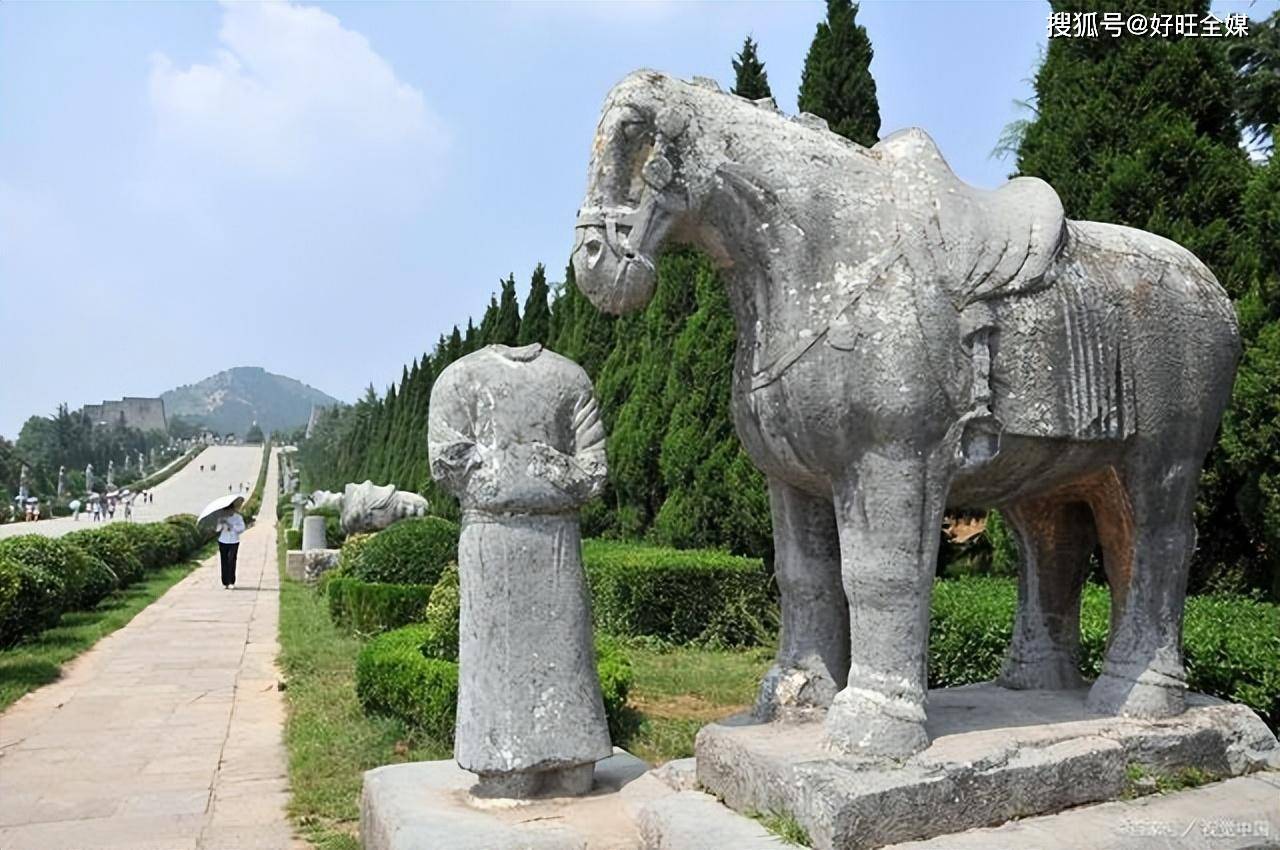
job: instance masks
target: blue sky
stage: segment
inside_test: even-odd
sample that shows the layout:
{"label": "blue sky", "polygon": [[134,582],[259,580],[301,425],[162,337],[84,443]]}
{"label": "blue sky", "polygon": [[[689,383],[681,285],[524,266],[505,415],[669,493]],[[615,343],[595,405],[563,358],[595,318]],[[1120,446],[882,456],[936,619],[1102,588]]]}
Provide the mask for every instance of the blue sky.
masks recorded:
{"label": "blue sky", "polygon": [[[592,132],[606,90],[638,66],[732,82],[730,60],[748,32],[757,39],[779,104],[793,113],[801,66],[824,4],[816,2],[489,3],[56,3],[0,2],[0,301],[6,369],[0,400],[0,433],[13,438],[27,415],[123,395],[151,395],[235,365],[262,365],[350,401],[371,381],[381,389],[450,327],[480,313],[500,278],[513,271],[523,293],[534,264],[544,261],[552,280],[562,280]],[[1028,2],[864,2],[859,17],[873,41],[883,133],[918,125],[932,133],[960,177],[979,185],[997,186],[1012,166],[988,156],[1005,124],[1021,115],[1013,100],[1026,98],[1045,37],[1046,3]],[[1266,17],[1277,2],[1216,2],[1213,9]]]}

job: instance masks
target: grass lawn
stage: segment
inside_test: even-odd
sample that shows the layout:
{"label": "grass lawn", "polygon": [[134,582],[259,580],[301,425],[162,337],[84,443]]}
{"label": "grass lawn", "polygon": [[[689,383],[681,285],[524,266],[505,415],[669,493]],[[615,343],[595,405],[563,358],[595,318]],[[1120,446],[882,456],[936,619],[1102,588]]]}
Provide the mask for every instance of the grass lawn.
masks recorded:
{"label": "grass lawn", "polygon": [[[285,732],[292,797],[289,810],[303,838],[322,850],[358,850],[359,799],[363,772],[375,766],[399,762],[450,758],[452,747],[414,734],[400,721],[365,716],[354,692],[354,662],[363,642],[334,628],[323,597],[308,586],[285,578],[281,569],[280,631],[281,661],[287,684],[288,717]],[[283,567],[283,529],[288,523],[281,523],[279,556]]]}
{"label": "grass lawn", "polygon": [[211,543],[187,561],[147,574],[143,579],[124,589],[115,591],[91,610],[64,613],[57,626],[46,630],[27,642],[0,651],[0,711],[12,705],[17,699],[41,686],[57,680],[61,675],[61,666],[94,645],[97,641],[125,625],[137,614],[196,568],[213,550]]}
{"label": "grass lawn", "polygon": [[[303,837],[320,850],[358,850],[359,795],[363,771],[387,763],[452,758],[452,745],[422,736],[398,720],[365,716],[354,691],[355,660],[364,642],[337,629],[330,619],[324,597],[310,587],[283,577],[284,536],[281,530],[278,545],[282,582],[280,616],[281,663],[285,672],[289,710],[285,733],[292,795],[290,813]],[[656,646],[638,641],[627,646],[636,676],[629,702],[640,713],[638,732],[622,745],[651,764],[692,755],[694,735],[704,723],[746,708],[753,702],[756,688],[773,657],[772,648],[732,651]]]}
{"label": "grass lawn", "polygon": [[627,654],[632,663],[635,677],[628,701],[641,715],[638,730],[624,745],[629,751],[652,764],[693,755],[693,744],[696,733],[706,723],[748,709],[754,701],[759,682],[772,662],[775,649],[766,647],[743,650],[714,650],[691,647],[649,648],[641,642],[627,643]]}

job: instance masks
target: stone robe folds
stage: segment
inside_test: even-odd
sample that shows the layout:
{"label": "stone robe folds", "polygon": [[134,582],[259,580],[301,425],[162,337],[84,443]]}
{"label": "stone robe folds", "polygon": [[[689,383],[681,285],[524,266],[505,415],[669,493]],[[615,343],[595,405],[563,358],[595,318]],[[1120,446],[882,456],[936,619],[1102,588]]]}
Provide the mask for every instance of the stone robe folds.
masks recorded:
{"label": "stone robe folds", "polygon": [[577,364],[536,344],[515,349],[494,344],[452,363],[435,382],[430,403],[429,448],[433,476],[460,499],[462,512],[459,564],[461,598],[458,705],[454,755],[461,767],[484,776],[555,770],[589,764],[612,754],[594,659],[589,598],[581,559],[578,508],[603,486],[606,476],[604,434],[589,378]]}

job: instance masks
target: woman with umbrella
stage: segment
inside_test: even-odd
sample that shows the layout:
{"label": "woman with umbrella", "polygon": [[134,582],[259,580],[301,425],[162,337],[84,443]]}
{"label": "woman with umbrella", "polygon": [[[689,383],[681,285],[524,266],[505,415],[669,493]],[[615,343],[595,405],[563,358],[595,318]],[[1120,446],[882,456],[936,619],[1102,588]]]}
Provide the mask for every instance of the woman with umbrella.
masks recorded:
{"label": "woman with umbrella", "polygon": [[240,535],[244,533],[246,525],[238,510],[245,500],[239,495],[216,499],[207,506],[198,519],[199,523],[213,522],[217,532],[220,557],[222,583],[225,589],[230,589],[234,586],[236,578],[236,563]]}

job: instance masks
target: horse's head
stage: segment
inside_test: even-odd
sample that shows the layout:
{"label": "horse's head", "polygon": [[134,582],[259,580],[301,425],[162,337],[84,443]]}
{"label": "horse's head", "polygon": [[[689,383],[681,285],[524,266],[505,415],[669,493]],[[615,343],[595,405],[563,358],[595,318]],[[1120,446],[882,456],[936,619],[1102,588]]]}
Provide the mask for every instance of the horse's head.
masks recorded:
{"label": "horse's head", "polygon": [[572,259],[578,287],[596,307],[617,315],[641,308],[652,298],[656,280],[654,261],[661,244],[682,215],[690,210],[693,197],[690,176],[681,170],[689,147],[685,137],[692,114],[682,94],[687,85],[652,71],[639,71],[628,76],[608,94],[594,140],[585,199],[578,213]]}

